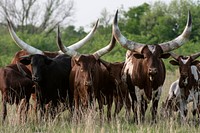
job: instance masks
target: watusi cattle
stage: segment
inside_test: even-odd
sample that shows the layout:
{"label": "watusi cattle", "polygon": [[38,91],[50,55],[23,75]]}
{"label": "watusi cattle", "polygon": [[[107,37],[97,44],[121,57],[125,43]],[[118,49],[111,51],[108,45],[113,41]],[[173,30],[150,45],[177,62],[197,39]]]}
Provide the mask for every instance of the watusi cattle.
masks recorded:
{"label": "watusi cattle", "polygon": [[[18,67],[17,64],[13,64],[0,68],[0,88],[2,96],[2,122],[4,122],[6,118],[7,114],[7,108],[6,104],[8,103],[12,105],[16,103],[17,109],[19,107],[20,114],[20,120],[22,117],[22,113],[21,115],[22,110],[24,107],[25,116],[25,118],[27,117],[27,113],[29,106],[29,100],[32,92],[33,94],[35,90],[34,87],[34,83],[31,79],[31,72],[25,66],[21,64],[19,65],[23,71],[25,71],[27,75],[24,75]],[[25,104],[23,108],[18,106],[23,99],[24,103]]]}
{"label": "watusi cattle", "polygon": [[[37,83],[38,87],[36,87],[36,91],[37,101],[40,106],[43,115],[46,111],[44,106],[50,102],[51,102],[51,106],[50,113],[52,117],[53,118],[54,118],[58,111],[65,109],[67,102],[67,95],[69,88],[69,75],[71,68],[71,57],[68,56],[63,54],[59,55],[54,58],[49,58],[48,56],[39,54],[33,54],[35,55],[30,55],[22,57],[20,61],[22,64],[27,65],[31,64],[32,72],[32,80],[36,83]],[[60,106],[62,102],[64,108],[59,108],[59,104]]]}
{"label": "watusi cattle", "polygon": [[200,73],[198,67],[200,61],[196,60],[200,55],[200,53],[198,53],[188,56],[178,55],[174,53],[171,52],[171,56],[172,56],[174,60],[170,60],[171,65],[175,65],[179,66],[179,71],[180,75],[179,79],[172,83],[171,88],[170,86],[169,94],[164,105],[164,113],[170,112],[175,111],[179,111],[182,119],[181,122],[186,122],[187,118],[186,120],[187,112],[188,112],[187,105],[189,102],[193,102],[193,108],[192,113],[195,120],[195,115],[197,114],[199,119],[199,110],[198,108],[200,104],[200,90],[199,85],[200,77]]}
{"label": "watusi cattle", "polygon": [[114,18],[113,27],[113,33],[116,39],[121,46],[128,50],[126,56],[125,64],[123,69],[122,78],[123,81],[128,87],[132,100],[132,108],[134,112],[134,119],[139,123],[143,122],[145,117],[145,113],[149,102],[152,101],[152,108],[151,112],[152,116],[152,123],[156,122],[157,110],[158,104],[162,90],[162,88],[165,78],[166,71],[162,58],[167,58],[171,55],[167,53],[183,45],[188,39],[191,32],[192,26],[192,21],[190,12],[188,12],[188,17],[187,24],[182,34],[176,38],[170,41],[155,45],[148,45],[135,42],[127,39],[122,35],[120,30],[118,26],[117,19],[118,11],[117,11]]}
{"label": "watusi cattle", "polygon": [[95,99],[97,99],[99,106],[101,119],[102,119],[103,103],[101,96],[101,89],[102,91],[104,81],[103,76],[103,71],[101,67],[101,62],[100,64],[99,58],[107,53],[112,50],[115,45],[116,40],[115,40],[113,36],[112,39],[110,43],[105,47],[99,50],[92,54],[81,54],[74,50],[68,49],[65,48],[61,41],[59,30],[59,27],[58,30],[58,45],[61,50],[62,51],[67,54],[71,56],[74,64],[70,74],[70,88],[72,96],[74,101],[71,101],[71,103],[74,103],[74,107],[75,113],[76,115],[78,112],[78,117],[81,111],[88,108],[89,107],[94,103]]}

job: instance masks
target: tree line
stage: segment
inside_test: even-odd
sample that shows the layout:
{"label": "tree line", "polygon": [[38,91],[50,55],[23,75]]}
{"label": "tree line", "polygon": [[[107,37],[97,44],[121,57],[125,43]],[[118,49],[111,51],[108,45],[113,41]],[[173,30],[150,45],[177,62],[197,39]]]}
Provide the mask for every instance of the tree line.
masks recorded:
{"label": "tree line", "polygon": [[[122,8],[119,9],[119,26],[121,31],[128,39],[133,40],[137,42],[148,44],[156,44],[171,40],[178,36],[183,31],[186,24],[187,16],[189,10],[192,15],[192,25],[193,23],[192,32],[189,42],[184,45],[178,49],[173,52],[185,55],[189,55],[200,51],[200,34],[199,30],[200,20],[199,13],[200,15],[200,2],[196,0],[173,0],[168,4],[161,1],[157,1],[151,4],[145,3],[139,6],[129,8],[127,11]],[[18,19],[9,9],[6,5],[6,1],[2,0],[0,3],[1,10],[0,29],[0,66],[4,66],[9,64],[11,60],[15,53],[20,49],[15,45],[10,36],[7,29],[5,15],[9,15],[15,27],[15,30],[20,38],[29,44],[39,49],[47,51],[57,51],[58,49],[56,42],[56,28],[58,24],[61,25],[62,40],[66,46],[67,46],[79,40],[84,37],[87,33],[85,32],[84,27],[79,27],[78,29],[72,24],[66,25],[66,21],[74,21],[70,20],[73,15],[74,8],[73,7],[73,1],[68,1],[71,2],[71,7],[67,7],[69,8],[64,11],[69,15],[61,20],[57,20],[51,21],[54,14],[53,10],[57,11],[56,6],[63,6],[58,4],[65,1],[59,0],[47,0],[47,1],[41,21],[39,24],[34,22],[36,18],[31,21],[30,14],[27,16],[25,12],[27,8],[31,13],[35,11],[34,8],[32,8],[37,0],[28,0],[25,2],[32,2],[33,4],[31,8],[25,7],[32,3],[24,3],[24,12],[19,13],[17,16],[20,18],[26,17],[23,19]],[[92,53],[108,44],[110,40],[112,31],[112,23],[114,16],[115,12],[108,12],[105,8],[99,17],[100,21],[99,26],[96,33],[92,39],[84,46],[78,51],[81,53]],[[117,44],[115,48],[109,53],[102,57],[104,59],[111,62],[124,61],[125,57],[126,50]],[[169,64],[169,59],[164,61],[168,70],[174,70],[174,67]],[[91,28],[94,23],[96,22],[91,22]],[[22,6],[24,0],[18,0],[22,2]],[[56,5],[56,1],[59,2]],[[18,16],[23,15],[20,17]]]}

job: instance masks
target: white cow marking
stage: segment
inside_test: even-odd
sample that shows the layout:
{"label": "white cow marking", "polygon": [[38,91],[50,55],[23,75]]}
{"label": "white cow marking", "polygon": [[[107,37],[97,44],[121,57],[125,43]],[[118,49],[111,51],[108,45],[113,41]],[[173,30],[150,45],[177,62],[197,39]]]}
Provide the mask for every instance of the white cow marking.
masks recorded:
{"label": "white cow marking", "polygon": [[187,55],[186,59],[182,59],[181,57],[181,61],[184,63],[182,64],[186,64],[188,62],[189,58]]}
{"label": "white cow marking", "polygon": [[156,49],[155,50],[156,47],[152,45],[148,45],[149,50],[153,53],[154,53]]}

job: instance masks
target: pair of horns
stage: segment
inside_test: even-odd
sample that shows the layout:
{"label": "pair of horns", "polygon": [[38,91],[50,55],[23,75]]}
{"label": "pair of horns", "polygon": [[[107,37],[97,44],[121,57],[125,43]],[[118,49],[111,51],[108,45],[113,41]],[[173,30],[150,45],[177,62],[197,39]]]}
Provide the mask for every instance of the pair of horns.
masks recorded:
{"label": "pair of horns", "polygon": [[[81,54],[79,53],[75,50],[68,48],[66,48],[63,44],[61,40],[59,27],[58,26],[57,37],[57,44],[59,48],[60,48],[62,52],[73,57],[78,58]],[[116,41],[114,37],[113,35],[109,44],[103,48],[93,53],[94,57],[97,59],[98,59],[102,56],[111,51],[114,47],[116,43]]]}
{"label": "pair of horns", "polygon": [[[200,52],[193,54],[190,56],[192,59],[193,60],[197,59],[200,55]],[[173,53],[175,52],[170,52],[172,58],[174,58],[175,60],[179,60],[178,59],[180,55]]]}
{"label": "pair of horns", "polygon": [[[184,30],[181,35],[180,35],[174,39],[170,41],[158,44],[159,45],[160,45],[163,51],[164,52],[168,52],[173,50],[176,49],[181,46],[188,40],[191,33],[192,25],[192,18],[189,10],[188,13],[187,23]],[[118,26],[117,18],[118,14],[118,10],[115,15],[114,22],[113,20],[113,25],[112,30],[113,28],[113,34],[118,42],[125,48],[128,50],[135,51],[139,52],[140,53],[142,49],[146,44],[139,43],[129,40],[121,34],[121,32]]]}

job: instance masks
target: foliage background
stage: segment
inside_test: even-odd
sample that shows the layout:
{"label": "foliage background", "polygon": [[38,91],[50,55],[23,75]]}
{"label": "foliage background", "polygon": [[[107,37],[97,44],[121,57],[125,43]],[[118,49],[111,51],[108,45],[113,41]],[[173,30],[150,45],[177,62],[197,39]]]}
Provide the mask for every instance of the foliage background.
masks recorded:
{"label": "foliage background", "polygon": [[[118,20],[120,29],[124,36],[131,40],[142,43],[149,44],[156,44],[171,40],[178,36],[184,29],[186,22],[189,9],[192,15],[193,27],[191,36],[190,41],[178,49],[174,51],[179,54],[188,55],[195,53],[200,51],[199,41],[200,34],[199,30],[200,20],[199,13],[200,15],[200,2],[193,0],[173,0],[168,4],[161,1],[157,1],[150,5],[146,3],[139,6],[130,8],[126,11],[122,9],[119,9],[119,18]],[[52,32],[48,32],[48,29],[41,32],[34,32],[30,29],[39,28],[34,25],[28,25],[25,29],[21,30],[24,27],[20,25],[15,25],[15,30],[20,38],[29,44],[39,49],[46,51],[57,51],[58,49],[56,42],[56,27]],[[78,52],[86,54],[92,53],[108,44],[111,38],[112,27],[112,23],[114,16],[115,12],[111,13],[107,12],[104,10],[99,18],[100,18],[100,22],[99,26],[95,35],[86,45],[82,47]],[[9,64],[12,58],[16,52],[20,50],[14,43],[11,38],[8,32],[6,23],[1,19],[0,28],[0,66],[4,66]],[[67,26],[63,26],[61,30],[62,32],[62,39],[65,45],[68,46],[76,42],[81,39],[87,34],[84,30],[84,27],[79,27],[78,29],[72,25]],[[113,62],[120,61],[124,61],[125,55],[126,50],[117,44],[115,48],[109,53],[103,56],[102,58],[108,61]],[[174,71],[174,66],[169,65],[169,59],[164,60],[167,70]],[[110,19],[106,19],[107,16],[110,16]],[[93,23],[95,22],[91,22],[91,28]]]}

